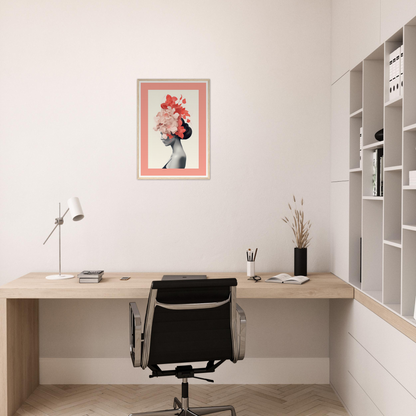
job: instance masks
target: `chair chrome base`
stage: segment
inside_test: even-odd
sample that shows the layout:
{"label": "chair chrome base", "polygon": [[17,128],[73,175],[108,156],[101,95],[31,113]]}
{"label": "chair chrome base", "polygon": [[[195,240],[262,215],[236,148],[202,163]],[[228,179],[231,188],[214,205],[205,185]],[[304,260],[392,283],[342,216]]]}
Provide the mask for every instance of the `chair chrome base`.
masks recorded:
{"label": "chair chrome base", "polygon": [[175,396],[173,405],[174,409],[170,410],[156,411],[151,412],[135,413],[130,414],[129,416],[186,416],[199,416],[213,414],[226,411],[230,411],[232,416],[236,416],[236,413],[234,407],[230,405],[225,406],[197,407],[185,408],[179,400]]}
{"label": "chair chrome base", "polygon": [[236,416],[236,413],[234,407],[230,405],[222,406],[200,407],[188,407],[189,397],[182,398],[182,402],[177,398],[175,396],[172,410],[152,411],[153,412],[133,413],[128,416],[169,416],[167,415],[176,416],[199,416],[213,414],[226,411],[230,411],[232,416]]}

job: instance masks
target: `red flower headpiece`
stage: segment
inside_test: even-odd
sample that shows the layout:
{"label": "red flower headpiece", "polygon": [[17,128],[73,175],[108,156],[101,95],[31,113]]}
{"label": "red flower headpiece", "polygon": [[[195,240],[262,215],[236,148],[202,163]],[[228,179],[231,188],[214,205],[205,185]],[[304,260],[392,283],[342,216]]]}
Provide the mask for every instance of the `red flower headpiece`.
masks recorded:
{"label": "red flower headpiece", "polygon": [[155,131],[160,131],[165,139],[166,137],[173,138],[173,133],[183,140],[186,129],[183,125],[182,120],[190,123],[190,115],[183,105],[186,104],[186,99],[181,96],[180,99],[167,94],[165,103],[161,104],[162,111],[158,113],[155,119],[156,123]]}

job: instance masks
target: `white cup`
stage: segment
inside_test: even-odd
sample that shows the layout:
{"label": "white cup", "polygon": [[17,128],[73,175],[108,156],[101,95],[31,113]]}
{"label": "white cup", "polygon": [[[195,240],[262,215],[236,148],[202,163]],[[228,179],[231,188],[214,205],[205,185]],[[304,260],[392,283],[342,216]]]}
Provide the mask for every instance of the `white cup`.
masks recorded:
{"label": "white cup", "polygon": [[414,316],[415,321],[416,319],[416,299],[415,297],[415,301]]}
{"label": "white cup", "polygon": [[247,264],[247,275],[248,277],[252,277],[255,276],[255,262],[253,261],[248,261]]}

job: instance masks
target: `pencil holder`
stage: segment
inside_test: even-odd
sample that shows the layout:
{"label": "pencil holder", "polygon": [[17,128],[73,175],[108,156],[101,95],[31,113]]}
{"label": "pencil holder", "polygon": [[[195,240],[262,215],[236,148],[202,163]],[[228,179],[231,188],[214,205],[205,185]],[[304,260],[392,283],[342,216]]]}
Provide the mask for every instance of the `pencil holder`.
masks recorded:
{"label": "pencil holder", "polygon": [[415,303],[414,314],[414,318],[416,321],[416,296],[415,298]]}
{"label": "pencil holder", "polygon": [[247,275],[248,277],[252,277],[255,276],[255,262],[253,261],[247,261]]}

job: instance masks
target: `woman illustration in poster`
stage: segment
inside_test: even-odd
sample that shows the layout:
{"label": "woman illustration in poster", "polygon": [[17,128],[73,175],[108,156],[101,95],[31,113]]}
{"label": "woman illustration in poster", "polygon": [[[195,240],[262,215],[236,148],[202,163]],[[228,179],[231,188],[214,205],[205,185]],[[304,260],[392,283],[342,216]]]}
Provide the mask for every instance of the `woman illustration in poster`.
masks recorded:
{"label": "woman illustration in poster", "polygon": [[164,169],[183,169],[186,165],[186,154],[182,146],[181,140],[187,140],[192,134],[192,128],[186,123],[190,121],[190,113],[184,108],[183,104],[186,104],[186,99],[174,97],[167,95],[165,103],[160,104],[162,109],[155,118],[156,124],[153,130],[161,132],[161,139],[165,146],[172,146],[172,154],[170,158],[163,168]]}

